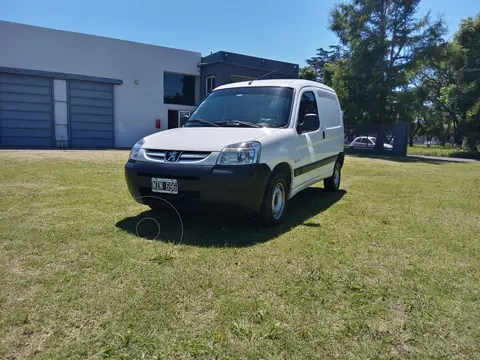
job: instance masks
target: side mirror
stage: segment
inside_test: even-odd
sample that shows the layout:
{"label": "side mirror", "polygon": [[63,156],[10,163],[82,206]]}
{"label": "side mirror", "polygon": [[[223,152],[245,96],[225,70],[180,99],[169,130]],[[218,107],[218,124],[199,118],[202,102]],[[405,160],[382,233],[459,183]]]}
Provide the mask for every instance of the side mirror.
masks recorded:
{"label": "side mirror", "polygon": [[187,114],[186,116],[182,116],[180,119],[180,127],[181,127],[188,121],[189,117]]}
{"label": "side mirror", "polygon": [[304,117],[303,122],[298,124],[297,129],[298,133],[304,133],[314,131],[319,129],[320,125],[320,123],[319,118],[317,114],[306,114]]}

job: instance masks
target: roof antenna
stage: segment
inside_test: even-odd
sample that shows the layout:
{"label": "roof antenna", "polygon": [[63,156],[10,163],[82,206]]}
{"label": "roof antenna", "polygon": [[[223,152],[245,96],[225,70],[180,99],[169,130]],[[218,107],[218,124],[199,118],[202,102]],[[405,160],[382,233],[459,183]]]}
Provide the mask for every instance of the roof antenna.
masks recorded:
{"label": "roof antenna", "polygon": [[286,75],[289,76],[290,76],[294,70],[298,67],[298,65],[294,65],[290,72]]}
{"label": "roof antenna", "polygon": [[276,69],[274,70],[269,72],[257,78],[250,81],[248,85],[251,85],[253,81],[258,80],[264,78],[264,77],[269,75],[278,71],[278,69]]}

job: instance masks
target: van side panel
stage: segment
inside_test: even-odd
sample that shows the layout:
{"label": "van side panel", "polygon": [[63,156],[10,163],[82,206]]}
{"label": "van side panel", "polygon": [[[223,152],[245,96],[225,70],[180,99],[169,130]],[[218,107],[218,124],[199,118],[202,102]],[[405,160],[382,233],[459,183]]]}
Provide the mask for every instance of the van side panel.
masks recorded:
{"label": "van side panel", "polygon": [[[343,152],[344,144],[343,145],[344,137],[344,131],[342,114],[338,99],[336,95],[332,93],[320,90],[317,93],[319,106],[320,120],[325,130],[325,137],[326,141],[324,150],[328,156],[332,156],[337,155],[341,152]],[[333,164],[330,170],[333,172]]]}
{"label": "van side panel", "polygon": [[[262,143],[262,149],[261,162],[267,164],[271,171],[280,163],[287,163],[291,171],[291,177],[290,198],[302,190],[332,175],[336,157],[344,151],[344,135],[343,116],[337,96],[334,92],[314,87],[306,87],[296,92],[294,103],[292,107],[291,120],[289,129],[275,130],[266,138],[259,139]],[[302,92],[307,90],[313,91],[316,98],[320,121],[320,135],[325,130],[325,140],[322,136],[317,139],[309,132],[310,145],[299,142],[301,137],[296,130],[299,102]],[[314,171],[308,171],[300,175],[298,169],[303,166],[316,165],[325,160],[325,164],[320,167],[316,166]],[[310,161],[302,164],[302,151],[304,147],[310,148]]]}

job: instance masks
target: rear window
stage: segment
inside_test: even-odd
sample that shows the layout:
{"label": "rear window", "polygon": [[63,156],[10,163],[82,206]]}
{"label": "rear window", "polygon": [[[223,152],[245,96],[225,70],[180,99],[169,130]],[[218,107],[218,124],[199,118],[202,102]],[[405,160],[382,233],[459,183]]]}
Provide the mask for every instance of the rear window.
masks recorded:
{"label": "rear window", "polygon": [[341,125],[341,115],[339,105],[337,99],[332,95],[319,91],[318,93],[318,97],[319,116],[323,126],[327,128],[335,127]]}

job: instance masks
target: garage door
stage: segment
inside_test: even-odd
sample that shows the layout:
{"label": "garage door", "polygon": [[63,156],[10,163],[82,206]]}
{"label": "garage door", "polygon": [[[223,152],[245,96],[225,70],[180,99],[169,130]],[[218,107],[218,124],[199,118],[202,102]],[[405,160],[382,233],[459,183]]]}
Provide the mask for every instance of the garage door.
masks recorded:
{"label": "garage door", "polygon": [[70,140],[70,146],[74,148],[114,148],[114,130],[113,126],[114,122],[113,89],[113,84],[98,83],[83,81],[73,81],[68,81],[69,93],[69,108]]}
{"label": "garage door", "polygon": [[53,105],[52,96],[52,79],[47,78],[4,73],[0,73],[0,146],[9,147],[54,147]]}

